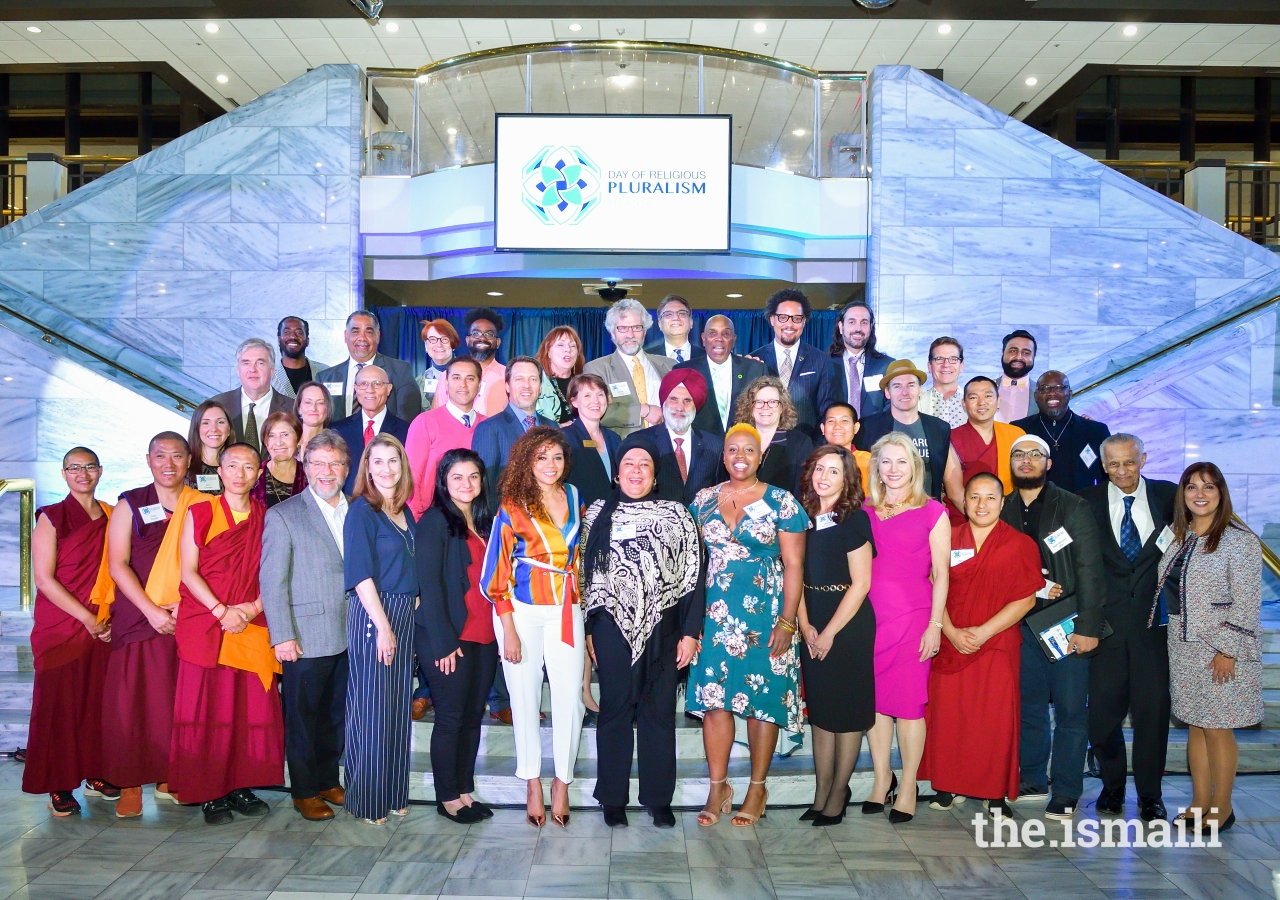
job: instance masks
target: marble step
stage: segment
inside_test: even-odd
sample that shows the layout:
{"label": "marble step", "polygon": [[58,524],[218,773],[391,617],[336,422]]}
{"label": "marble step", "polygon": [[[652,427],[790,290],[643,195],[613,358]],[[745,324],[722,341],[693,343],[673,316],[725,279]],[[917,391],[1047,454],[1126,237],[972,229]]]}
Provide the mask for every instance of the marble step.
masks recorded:
{"label": "marble step", "polygon": [[31,611],[25,611],[19,609],[0,609],[0,635],[7,637],[22,637],[30,634],[33,626],[33,617]]}

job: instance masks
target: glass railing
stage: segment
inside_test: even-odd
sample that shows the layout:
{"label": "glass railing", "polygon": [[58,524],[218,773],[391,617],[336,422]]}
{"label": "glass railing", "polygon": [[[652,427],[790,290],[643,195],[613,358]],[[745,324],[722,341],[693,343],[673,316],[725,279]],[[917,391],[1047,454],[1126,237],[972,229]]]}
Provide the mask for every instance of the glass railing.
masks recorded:
{"label": "glass railing", "polygon": [[507,47],[448,59],[414,70],[368,69],[365,175],[415,175],[494,161],[495,113],[610,114],[732,114],[734,121],[732,159],[735,164],[782,170],[810,177],[860,177],[866,174],[866,79],[863,73],[822,72],[772,58],[718,48],[653,42],[592,41]]}

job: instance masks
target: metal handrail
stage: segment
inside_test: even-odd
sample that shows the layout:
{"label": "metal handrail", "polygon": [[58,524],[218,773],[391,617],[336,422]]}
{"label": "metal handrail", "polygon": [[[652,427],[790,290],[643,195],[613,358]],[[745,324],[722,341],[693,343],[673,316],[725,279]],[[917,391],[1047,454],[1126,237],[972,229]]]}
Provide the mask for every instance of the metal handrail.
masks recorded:
{"label": "metal handrail", "polygon": [[21,606],[24,611],[30,610],[35,594],[34,572],[31,551],[31,541],[35,523],[34,499],[35,495],[35,481],[29,477],[17,479],[0,479],[0,496],[10,493],[17,493],[19,497],[19,516],[20,596]]}
{"label": "metal handrail", "polygon": [[[59,157],[64,163],[81,164],[116,163],[124,164],[135,161],[136,157],[75,154],[77,155],[64,155]],[[27,164],[29,161],[27,156],[0,156],[0,165],[15,164]]]}

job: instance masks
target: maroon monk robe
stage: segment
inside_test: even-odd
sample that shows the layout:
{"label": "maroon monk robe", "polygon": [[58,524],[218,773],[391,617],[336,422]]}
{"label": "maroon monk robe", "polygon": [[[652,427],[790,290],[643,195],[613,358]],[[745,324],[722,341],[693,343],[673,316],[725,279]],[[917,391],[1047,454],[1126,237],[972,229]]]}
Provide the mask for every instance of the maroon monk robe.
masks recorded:
{"label": "maroon monk robe", "polygon": [[[112,631],[111,652],[103,689],[103,778],[117,786],[128,787],[167,782],[178,661],[175,636],[157,633],[138,607],[118,589],[112,608]],[[128,503],[131,513],[130,567],[145,588],[170,520],[144,523],[140,510],[160,502],[154,483],[121,494],[120,500]]]}
{"label": "maroon monk robe", "polygon": [[[919,777],[930,781],[935,790],[984,799],[1016,799],[1019,785],[1020,683],[1021,634],[1017,623],[989,640],[975,654],[961,654],[944,635],[931,669],[926,717],[926,742]],[[1045,584],[1036,543],[1004,522],[998,522],[977,554],[951,567],[946,612],[957,628],[980,626],[1010,603],[1031,596]],[[952,550],[973,550],[976,544],[968,521],[952,529]]]}
{"label": "maroon monk robe", "polygon": [[[961,465],[962,472],[961,483],[966,486],[970,478],[979,473],[985,472],[999,476],[998,463],[997,442],[995,438],[988,444],[971,424],[967,422],[951,430],[951,441]],[[956,509],[948,499],[946,504],[952,526],[956,527],[968,521],[962,511]]]}
{"label": "maroon monk robe", "polygon": [[[284,781],[284,729],[276,677],[272,676],[266,689],[256,673],[218,663],[224,632],[210,611],[182,584],[176,633],[179,661],[169,767],[169,789],[185,803],[200,803],[224,797],[234,789],[278,785]],[[228,524],[235,521],[223,497],[191,506],[196,545],[200,548],[198,571],[221,602],[232,605],[254,601],[260,595],[258,578],[265,509],[253,500],[249,518],[208,539],[214,516],[213,503],[220,503]],[[267,625],[261,614],[250,624]]]}
{"label": "maroon monk robe", "polygon": [[[42,592],[37,592],[31,641],[35,672],[27,756],[21,786],[26,793],[49,793],[74,790],[86,779],[102,778],[101,741],[102,686],[110,651],[108,644],[90,635],[81,623],[58,607]],[[108,521],[106,514],[93,521],[72,495],[62,501],[38,511],[37,516],[44,515],[55,530],[57,541],[55,576],[59,583],[86,608],[96,613],[98,604],[89,602],[101,565]]]}

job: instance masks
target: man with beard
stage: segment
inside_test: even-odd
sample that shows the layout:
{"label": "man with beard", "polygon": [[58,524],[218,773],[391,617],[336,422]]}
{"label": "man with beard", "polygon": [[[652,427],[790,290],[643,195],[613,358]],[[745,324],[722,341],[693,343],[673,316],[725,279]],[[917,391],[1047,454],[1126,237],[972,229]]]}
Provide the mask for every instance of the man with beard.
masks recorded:
{"label": "man with beard", "polygon": [[713,486],[728,478],[723,466],[723,437],[694,428],[696,412],[705,404],[707,397],[706,383],[696,370],[685,368],[675,368],[663,377],[659,391],[659,399],[662,405],[663,423],[636,432],[647,437],[659,452],[656,492],[663,499],[680,501],[687,506],[700,489]]}
{"label": "man with beard", "polygon": [[1027,416],[1030,406],[1031,386],[1030,373],[1034,366],[1037,349],[1036,339],[1027,331],[1018,329],[1005,336],[1002,342],[1002,364],[1003,374],[999,383],[999,410],[996,417],[998,421],[1010,423]]}
{"label": "man with beard", "polygon": [[498,498],[498,485],[512,447],[529,429],[538,425],[559,427],[555,421],[537,413],[536,407],[541,388],[543,371],[535,358],[527,356],[518,356],[510,361],[505,368],[505,392],[509,397],[509,403],[497,415],[483,420],[476,428],[471,448],[479,454],[485,466],[485,476],[490,497]]}
{"label": "man with beard", "polygon": [[[1088,740],[1088,716],[1089,660],[1080,656],[1096,650],[1104,626],[1103,609],[1107,593],[1098,528],[1087,501],[1046,480],[1053,463],[1049,444],[1038,435],[1026,434],[1014,441],[1010,455],[1014,489],[1004,504],[999,518],[1036,541],[1048,583],[1037,595],[1036,611],[1058,605],[1065,619],[1074,603],[1075,616],[1066,656],[1054,662],[1042,651],[1036,633],[1023,621],[1020,661],[1021,709],[1020,800],[1049,800],[1045,816],[1057,819],[1071,819],[1083,789],[1083,773]],[[1053,725],[1050,731],[1049,705],[1053,705]]]}
{"label": "man with beard", "polygon": [[611,401],[601,421],[602,425],[609,428],[623,438],[641,428],[662,423],[662,409],[657,401],[662,377],[674,366],[674,361],[666,356],[645,353],[642,348],[644,336],[652,325],[653,317],[637,300],[624,298],[612,304],[605,317],[605,326],[616,346],[616,352],[587,363],[583,371],[601,378],[608,387]]}
{"label": "man with beard", "polygon": [[1049,480],[1063,489],[1074,493],[1107,481],[1102,465],[1101,443],[1111,434],[1107,425],[1076,415],[1069,407],[1072,394],[1067,375],[1051,369],[1038,378],[1034,395],[1039,412],[1011,423],[1028,433],[1038,435],[1050,444],[1055,462],[1049,473]]}
{"label": "man with beard", "polygon": [[771,374],[776,375],[787,389],[797,413],[797,428],[816,442],[820,436],[818,424],[820,413],[837,398],[833,362],[827,354],[800,338],[812,311],[810,303],[805,293],[795,289],[783,289],[770,296],[766,302],[765,314],[772,327],[775,340],[749,354],[765,363]]}
{"label": "man with beard", "polygon": [[478,396],[475,402],[476,410],[486,417],[492,417],[501,412],[507,406],[509,398],[506,380],[506,367],[495,358],[502,341],[500,335],[506,326],[501,315],[489,308],[477,308],[468,313],[464,320],[465,340],[469,353],[481,366],[481,377]]}
{"label": "man with beard", "polygon": [[300,317],[289,316],[280,320],[277,329],[278,347],[280,355],[271,380],[271,386],[274,391],[289,398],[295,398],[298,388],[314,379],[314,373],[320,370],[305,356],[309,345],[309,323]]}
{"label": "man with beard", "polygon": [[701,375],[714,403],[701,403],[693,422],[694,429],[722,437],[731,423],[732,411],[739,395],[754,379],[769,374],[763,362],[733,353],[736,342],[736,332],[731,319],[723,315],[714,315],[706,321],[701,338],[705,352],[676,365],[675,369],[692,369]]}
{"label": "man with beard", "polygon": [[837,361],[833,391],[838,398],[845,401],[856,410],[860,418],[883,412],[887,403],[878,383],[894,357],[876,350],[875,315],[863,298],[848,301],[840,311],[829,353]]}
{"label": "man with beard", "polygon": [[383,369],[392,385],[388,406],[394,414],[409,423],[422,411],[422,396],[409,363],[377,352],[380,336],[380,322],[372,310],[359,310],[348,315],[343,338],[349,352],[349,359],[321,372],[316,379],[326,385],[335,403],[334,419],[344,418],[357,411],[358,404],[354,389],[355,377],[366,366],[375,365]]}

